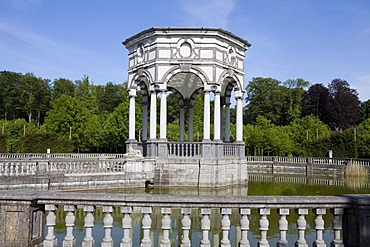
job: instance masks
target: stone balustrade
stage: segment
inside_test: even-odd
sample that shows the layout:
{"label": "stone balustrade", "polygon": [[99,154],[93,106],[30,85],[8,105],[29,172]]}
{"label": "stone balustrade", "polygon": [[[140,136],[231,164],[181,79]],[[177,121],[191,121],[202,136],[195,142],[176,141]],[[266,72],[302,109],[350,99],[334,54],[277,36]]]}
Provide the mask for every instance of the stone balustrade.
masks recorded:
{"label": "stone balustrade", "polygon": [[46,159],[99,159],[120,159],[124,158],[124,154],[94,153],[0,153],[0,159],[6,159],[4,160],[11,159],[30,160],[35,159],[39,160],[41,159],[45,160]]}
{"label": "stone balustrade", "polygon": [[0,176],[17,176],[40,175],[44,175],[76,173],[97,173],[118,172],[122,172],[126,170],[124,166],[126,162],[125,160],[101,160],[79,159],[73,159],[75,160],[64,158],[66,159],[34,160],[0,160]]}
{"label": "stone balustrade", "polygon": [[168,142],[167,146],[168,152],[168,156],[183,157],[196,157],[200,158],[202,154],[202,143],[200,142]]}
{"label": "stone balustrade", "polygon": [[263,163],[270,164],[274,163],[281,164],[308,164],[306,163],[322,165],[328,164],[333,165],[344,166],[348,164],[356,164],[367,167],[370,167],[370,160],[368,159],[352,159],[336,158],[314,157],[291,157],[271,156],[246,156],[246,159],[248,163]]}
{"label": "stone balustrade", "polygon": [[[44,247],[60,245],[67,246],[76,246],[76,237],[73,230],[76,224],[76,217],[83,217],[84,237],[82,241],[82,246],[113,246],[114,241],[119,241],[121,247],[132,246],[154,246],[152,233],[155,229],[160,232],[159,246],[171,246],[170,232],[174,222],[171,215],[176,211],[182,212],[180,218],[175,223],[182,225],[177,228],[180,232],[178,238],[179,246],[220,246],[224,247],[233,245],[246,247],[251,245],[249,230],[251,225],[257,225],[259,230],[258,246],[269,247],[271,240],[267,237],[270,229],[275,227],[270,224],[269,219],[274,210],[278,215],[278,235],[277,246],[303,246],[361,247],[368,246],[370,239],[368,225],[366,218],[370,216],[370,196],[366,195],[324,196],[251,196],[240,197],[220,196],[201,196],[151,195],[136,195],[85,193],[73,193],[42,191],[19,191],[5,191],[0,196],[0,222],[8,222],[0,228],[0,235],[5,237],[0,239],[0,246],[15,246],[14,243],[23,244],[18,246],[33,246],[37,244],[35,237],[40,241],[40,233],[35,232],[37,228],[33,224],[40,224],[40,220],[31,213],[43,210],[46,216],[46,234],[42,242]],[[94,211],[100,211],[103,215],[103,237],[100,244],[95,242],[93,231],[95,226]],[[292,222],[287,222],[290,214],[296,215],[294,222],[297,234],[295,240],[289,240],[286,235]],[[325,242],[323,238],[323,232],[327,224],[332,224],[332,235],[329,242]],[[63,239],[56,239],[56,225],[64,224],[66,233]],[[199,224],[200,239],[192,237],[191,228],[193,224]],[[139,224],[142,232],[140,239],[134,240],[132,233]],[[121,224],[113,224],[113,214],[117,212],[122,213]],[[212,230],[219,226],[221,238],[211,238]],[[315,239],[311,242],[305,237],[308,230],[315,232]],[[58,208],[63,208],[64,212],[62,222],[58,222],[57,212]],[[308,213],[314,213],[314,222],[312,226],[307,223]],[[10,216],[29,217],[28,221],[16,219],[6,221]],[[332,214],[332,222],[325,222],[326,214]],[[235,237],[231,236],[231,224],[235,225]],[[160,219],[153,218],[154,211],[160,212]],[[138,213],[140,222],[133,224]],[[199,221],[194,220],[193,214],[200,217]],[[113,236],[112,232],[118,233],[119,238]],[[24,236],[27,231],[30,236]]]}

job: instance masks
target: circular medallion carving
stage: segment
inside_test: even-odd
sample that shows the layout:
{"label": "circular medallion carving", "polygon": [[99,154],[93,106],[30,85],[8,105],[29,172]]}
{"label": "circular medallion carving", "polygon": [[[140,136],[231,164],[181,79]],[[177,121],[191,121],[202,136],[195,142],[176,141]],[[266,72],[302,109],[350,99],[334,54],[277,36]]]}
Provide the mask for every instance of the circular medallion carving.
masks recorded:
{"label": "circular medallion carving", "polygon": [[192,50],[190,43],[186,42],[185,42],[181,44],[180,49],[180,53],[181,57],[185,58],[189,58],[191,56]]}

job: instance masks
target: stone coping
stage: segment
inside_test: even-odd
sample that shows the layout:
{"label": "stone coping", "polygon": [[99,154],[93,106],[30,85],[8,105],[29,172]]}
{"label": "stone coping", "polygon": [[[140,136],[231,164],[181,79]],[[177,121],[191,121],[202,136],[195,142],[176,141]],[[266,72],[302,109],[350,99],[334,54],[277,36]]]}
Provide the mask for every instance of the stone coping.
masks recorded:
{"label": "stone coping", "polygon": [[183,207],[196,208],[289,208],[293,209],[300,208],[347,208],[352,207],[352,202],[358,202],[355,204],[370,204],[370,195],[350,195],[328,196],[190,196],[168,195],[129,194],[86,193],[76,192],[63,192],[32,190],[1,190],[0,201],[32,201],[38,204],[61,204],[106,206],[107,205],[117,206],[160,207],[185,208]]}

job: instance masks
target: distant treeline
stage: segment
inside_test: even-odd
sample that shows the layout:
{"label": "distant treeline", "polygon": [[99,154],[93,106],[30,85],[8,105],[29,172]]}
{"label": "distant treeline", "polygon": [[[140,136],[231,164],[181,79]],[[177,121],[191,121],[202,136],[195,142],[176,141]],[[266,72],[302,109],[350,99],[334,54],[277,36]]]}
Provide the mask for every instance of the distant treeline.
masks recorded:
{"label": "distant treeline", "polygon": [[[45,152],[49,148],[54,152],[124,152],[125,142],[128,137],[128,110],[129,106],[126,83],[116,84],[110,81],[104,85],[93,85],[88,76],[74,82],[64,78],[58,78],[53,81],[38,77],[31,73],[24,74],[1,70],[0,75],[0,152]],[[300,78],[281,82],[275,79],[258,77],[251,79],[246,88],[246,105],[244,109],[244,137],[247,155],[325,156],[332,149],[335,157],[370,157],[370,101],[360,102],[357,92],[345,80],[335,79],[328,84],[313,84]],[[170,141],[179,141],[179,101],[173,93],[168,96],[167,136]],[[203,94],[196,97],[194,108],[194,141],[201,141],[203,133]],[[140,139],[142,115],[141,110],[141,95],[139,90],[136,99],[136,138]],[[231,139],[235,138],[235,108],[231,108]]]}

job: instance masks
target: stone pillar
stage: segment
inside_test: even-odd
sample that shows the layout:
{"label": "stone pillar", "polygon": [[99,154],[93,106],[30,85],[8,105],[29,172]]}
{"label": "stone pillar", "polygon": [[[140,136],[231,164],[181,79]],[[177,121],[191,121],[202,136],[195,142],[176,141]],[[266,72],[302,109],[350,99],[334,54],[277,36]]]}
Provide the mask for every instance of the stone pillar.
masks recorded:
{"label": "stone pillar", "polygon": [[169,247],[171,246],[171,242],[169,237],[169,233],[171,229],[171,221],[170,216],[171,212],[171,208],[163,208],[161,209],[162,217],[162,229],[163,237],[160,244],[161,247]]}
{"label": "stone pillar", "polygon": [[191,142],[193,141],[193,123],[194,125],[193,120],[193,107],[192,103],[190,103],[189,110],[189,121],[188,125],[189,123],[188,130],[188,141]]}
{"label": "stone pillar", "polygon": [[236,137],[236,142],[243,142],[243,116],[242,101],[242,97],[237,97],[236,100]]}
{"label": "stone pillar", "polygon": [[161,96],[160,115],[160,139],[162,140],[166,140],[167,124],[167,97],[166,90],[162,90],[161,92]]}
{"label": "stone pillar", "polygon": [[57,241],[56,237],[54,233],[56,222],[56,217],[55,212],[57,209],[57,207],[53,204],[46,204],[45,207],[45,211],[47,212],[46,223],[45,225],[47,226],[47,234],[43,243],[43,246],[46,247],[53,247],[57,246]]}
{"label": "stone pillar", "polygon": [[203,123],[204,121],[203,130],[203,141],[210,141],[210,94],[209,96],[210,92],[207,90],[205,90],[204,93],[204,114]]}
{"label": "stone pillar", "polygon": [[209,216],[211,213],[211,209],[209,208],[202,208],[201,211],[202,218],[201,223],[201,227],[202,235],[200,245],[200,247],[210,247],[209,232],[211,228],[211,224]]}
{"label": "stone pillar", "polygon": [[156,91],[154,90],[151,91],[150,100],[150,136],[150,140],[156,140],[156,127],[157,121],[156,116],[157,118],[156,110],[157,112],[156,101]]}
{"label": "stone pillar", "polygon": [[132,247],[131,230],[132,219],[131,218],[132,208],[130,207],[121,207],[121,212],[124,216],[122,219],[123,237],[120,244],[120,247]]}
{"label": "stone pillar", "polygon": [[[344,209],[343,222],[343,238],[344,246],[353,247],[351,246],[361,247],[365,247],[369,246],[370,240],[370,195],[347,195],[352,201],[352,207]],[[342,246],[341,244],[337,245],[332,244],[332,246]]]}
{"label": "stone pillar", "polygon": [[[21,195],[15,195],[18,193],[12,192],[8,195],[6,191],[1,193],[2,200],[0,207],[0,246],[34,246],[39,244],[42,245],[44,238],[44,214],[38,206],[33,204],[35,197],[30,193],[35,193],[30,191]],[[54,212],[55,208],[50,209],[52,219],[48,219],[47,226],[50,232],[52,226],[54,229],[55,217]],[[57,243],[53,232],[48,233],[48,239],[50,244],[44,246],[53,246],[52,244]]]}
{"label": "stone pillar", "polygon": [[279,222],[278,223],[279,225],[280,237],[277,244],[277,247],[289,247],[289,245],[286,236],[288,229],[288,222],[286,218],[289,214],[289,209],[287,208],[279,208],[281,209],[277,209],[278,213],[280,216]]}
{"label": "stone pillar", "polygon": [[259,215],[260,213],[261,217],[259,221],[259,226],[261,237],[260,241],[258,242],[258,246],[261,247],[270,247],[269,243],[267,239],[267,232],[269,228],[269,222],[267,216],[270,215],[270,209],[268,208],[260,208],[259,211]]}
{"label": "stone pillar", "polygon": [[225,142],[230,142],[230,97],[228,97],[226,98],[225,109]]}
{"label": "stone pillar", "polygon": [[250,222],[248,218],[248,214],[249,216],[251,212],[251,210],[247,208],[241,208],[240,211],[241,218],[240,220],[241,238],[239,244],[240,247],[250,247],[250,244],[248,238],[248,233]]}
{"label": "stone pillar", "polygon": [[220,136],[221,119],[220,98],[220,93],[219,91],[215,91],[214,102],[214,141],[218,141],[217,142],[221,141]]}
{"label": "stone pillar", "polygon": [[152,245],[152,241],[150,237],[151,227],[152,221],[151,217],[152,209],[151,207],[142,207],[142,212],[143,216],[142,221],[143,237],[141,241],[141,247],[151,247]]}
{"label": "stone pillar", "polygon": [[185,119],[184,108],[184,104],[182,100],[180,103],[180,141],[183,142],[184,142],[185,125]]}
{"label": "stone pillar", "polygon": [[183,216],[183,217],[181,221],[183,232],[183,234],[181,238],[181,247],[189,247],[191,246],[191,242],[189,238],[191,226],[191,221],[189,215],[190,217],[191,212],[191,208],[181,208],[181,212]]}
{"label": "stone pillar", "polygon": [[86,206],[84,206],[84,211],[86,214],[85,219],[84,217],[85,236],[82,242],[82,247],[94,247],[95,245],[95,241],[92,235],[92,230],[94,226],[94,218],[93,213],[95,209],[94,206],[88,205]]}
{"label": "stone pillar", "polygon": [[103,206],[103,207],[102,211],[106,214],[105,215],[103,219],[103,225],[105,233],[105,235],[102,241],[101,246],[102,247],[112,247],[114,246],[114,242],[112,236],[111,236],[113,225],[113,218],[111,214],[113,211],[113,207],[111,206]]}
{"label": "stone pillar", "polygon": [[65,218],[66,234],[64,239],[62,243],[63,243],[62,247],[75,247],[76,245],[76,240],[73,234],[73,230],[75,223],[75,217],[74,213],[75,209],[76,209],[74,205],[64,205],[64,211],[68,213],[67,214]]}
{"label": "stone pillar", "polygon": [[136,142],[135,135],[135,103],[136,91],[134,90],[130,90],[129,99],[129,140],[127,141],[132,142]]}
{"label": "stone pillar", "polygon": [[222,218],[221,222],[222,234],[221,247],[231,247],[230,241],[229,238],[230,227],[231,223],[230,218],[231,212],[231,208],[222,208],[221,210]]}
{"label": "stone pillar", "polygon": [[143,103],[142,101],[143,106],[142,115],[142,140],[143,142],[147,141],[147,133],[148,115],[148,97],[146,96],[143,97]]}
{"label": "stone pillar", "polygon": [[302,208],[304,209],[298,209],[296,210],[298,215],[297,223],[298,233],[298,238],[295,244],[296,247],[308,247],[308,245],[305,238],[305,232],[307,227],[307,223],[305,217],[308,213],[308,209],[306,208]]}

